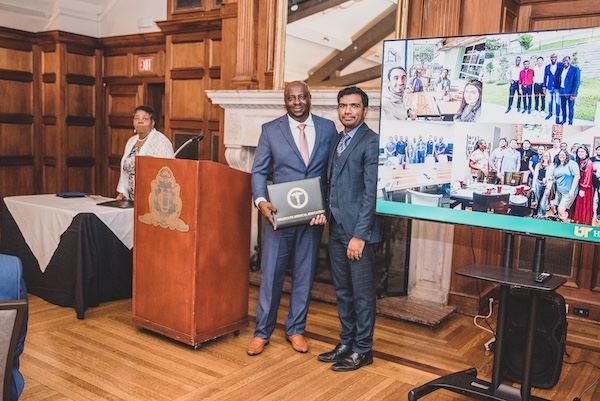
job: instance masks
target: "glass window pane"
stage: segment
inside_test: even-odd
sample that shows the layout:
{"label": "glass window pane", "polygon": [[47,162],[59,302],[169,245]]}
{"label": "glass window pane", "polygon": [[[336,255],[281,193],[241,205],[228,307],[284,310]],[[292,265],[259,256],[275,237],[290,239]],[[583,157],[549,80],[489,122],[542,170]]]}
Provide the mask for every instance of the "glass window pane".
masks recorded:
{"label": "glass window pane", "polygon": [[176,0],[176,9],[188,8],[195,7],[201,7],[204,1],[200,0]]}

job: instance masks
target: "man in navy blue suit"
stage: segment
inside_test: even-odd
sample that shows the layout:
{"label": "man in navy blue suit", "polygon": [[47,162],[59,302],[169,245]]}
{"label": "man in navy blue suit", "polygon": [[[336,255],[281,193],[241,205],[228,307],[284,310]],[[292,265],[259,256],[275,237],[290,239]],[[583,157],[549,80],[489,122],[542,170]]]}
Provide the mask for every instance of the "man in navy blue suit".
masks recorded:
{"label": "man in navy blue suit", "polygon": [[559,89],[556,85],[557,81],[557,76],[561,74],[563,65],[557,62],[557,56],[554,52],[550,57],[551,62],[545,68],[542,86],[543,86],[544,93],[549,95],[548,106],[549,114],[544,118],[547,120],[551,118],[553,114],[553,108],[554,106],[557,119],[560,114]]}
{"label": "man in navy blue suit", "polygon": [[348,87],[338,93],[338,114],[344,129],[332,143],[329,157],[328,172],[329,195],[328,202],[330,226],[329,253],[341,327],[340,342],[334,350],[319,355],[318,360],[325,362],[336,362],[331,366],[334,371],[352,371],[373,363],[372,349],[376,307],[376,292],[374,278],[375,249],[381,238],[381,220],[375,216],[379,136],[364,123],[368,108],[368,98],[365,92],[356,87]]}
{"label": "man in navy blue suit", "polygon": [[573,118],[575,101],[580,84],[580,71],[578,67],[571,65],[571,60],[569,56],[565,56],[563,59],[563,68],[560,75],[557,75],[557,86],[560,91],[560,96],[562,116],[562,122],[557,115],[556,120],[556,124],[564,124],[568,121],[569,126],[573,124]]}
{"label": "man in navy blue suit", "polygon": [[308,351],[308,346],[303,336],[305,328],[311,290],[323,228],[322,225],[313,226],[305,225],[276,229],[272,216],[278,211],[266,198],[267,177],[272,169],[274,184],[316,177],[320,177],[325,192],[327,158],[330,145],[336,133],[335,124],[330,120],[319,117],[310,113],[311,97],[308,86],[304,82],[295,81],[287,85],[284,91],[284,98],[287,114],[263,125],[251,173],[253,198],[256,206],[270,224],[266,224],[261,251],[261,279],[256,316],[256,327],[253,339],[246,350],[249,355],[259,355],[268,343],[275,326],[284,279],[289,260],[293,260],[292,273],[292,286],[288,316],[285,323],[286,337],[296,351],[304,353]]}

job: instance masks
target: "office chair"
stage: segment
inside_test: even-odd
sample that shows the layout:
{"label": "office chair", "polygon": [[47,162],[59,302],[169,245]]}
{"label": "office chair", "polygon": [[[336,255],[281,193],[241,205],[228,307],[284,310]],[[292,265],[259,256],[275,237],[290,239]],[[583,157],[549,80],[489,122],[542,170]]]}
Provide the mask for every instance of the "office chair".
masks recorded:
{"label": "office chair", "polygon": [[424,193],[408,189],[407,188],[406,199],[406,203],[420,205],[442,207],[442,194],[434,194]]}
{"label": "office chair", "polygon": [[510,194],[506,193],[498,194],[485,194],[474,192],[473,195],[473,203],[472,210],[480,212],[491,212],[497,214],[507,214],[509,209],[508,207]]}

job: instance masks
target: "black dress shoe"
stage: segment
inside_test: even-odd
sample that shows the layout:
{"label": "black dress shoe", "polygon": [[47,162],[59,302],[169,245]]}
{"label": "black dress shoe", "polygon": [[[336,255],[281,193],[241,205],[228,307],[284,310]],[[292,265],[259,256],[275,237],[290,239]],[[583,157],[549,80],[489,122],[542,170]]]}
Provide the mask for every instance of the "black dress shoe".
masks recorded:
{"label": "black dress shoe", "polygon": [[323,362],[338,362],[344,359],[352,353],[352,348],[348,345],[338,344],[333,351],[324,353],[318,355],[318,359]]}
{"label": "black dress shoe", "polygon": [[358,354],[354,352],[344,359],[332,365],[332,370],[339,372],[353,371],[365,366],[372,364],[373,362],[372,351],[367,352],[362,354]]}

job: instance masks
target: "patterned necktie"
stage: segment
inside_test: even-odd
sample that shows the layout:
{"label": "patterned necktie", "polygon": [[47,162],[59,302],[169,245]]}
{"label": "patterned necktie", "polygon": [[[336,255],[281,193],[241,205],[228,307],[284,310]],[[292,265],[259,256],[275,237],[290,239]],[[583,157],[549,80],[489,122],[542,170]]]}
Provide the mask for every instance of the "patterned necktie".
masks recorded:
{"label": "patterned necktie", "polygon": [[304,129],[306,126],[306,124],[300,124],[298,125],[299,131],[300,153],[303,159],[306,166],[308,166],[309,162],[309,158],[308,143],[305,133]]}
{"label": "patterned necktie", "polygon": [[344,134],[337,147],[337,156],[341,155],[342,152],[347,148],[350,138],[350,137],[347,133],[345,134]]}

